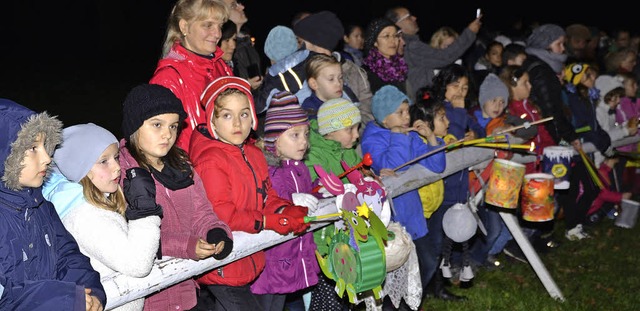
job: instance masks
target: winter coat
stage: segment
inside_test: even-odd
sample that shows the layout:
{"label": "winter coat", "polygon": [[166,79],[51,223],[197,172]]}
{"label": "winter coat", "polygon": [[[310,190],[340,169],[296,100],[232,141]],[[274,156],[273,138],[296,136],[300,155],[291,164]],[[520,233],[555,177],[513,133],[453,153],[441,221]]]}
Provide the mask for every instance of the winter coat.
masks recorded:
{"label": "winter coat", "polygon": [[462,139],[467,131],[471,130],[475,132],[476,138],[481,138],[486,136],[484,128],[468,113],[467,109],[463,108],[458,108],[454,107],[450,102],[445,100],[444,103],[446,115],[450,122],[450,125],[448,129],[448,133],[456,137],[456,139]]}
{"label": "winter coat", "polygon": [[306,79],[305,67],[306,61],[309,57],[318,54],[307,50],[299,50],[287,56],[271,66],[264,77],[261,86],[253,93],[256,113],[259,114],[265,111],[268,107],[272,97],[275,93],[283,91],[288,91],[297,96],[300,103],[302,100],[297,95]]}
{"label": "winter coat", "polygon": [[530,100],[539,106],[542,118],[551,117],[555,117],[551,121],[543,123],[544,126],[554,139],[556,146],[563,138],[566,142],[570,143],[578,138],[574,128],[571,123],[564,114],[563,108],[562,91],[562,86],[559,79],[556,74],[550,66],[535,55],[529,54],[522,65],[526,70],[530,77],[531,89]]}
{"label": "winter coat", "polygon": [[247,35],[242,36],[238,35],[236,41],[236,48],[233,54],[233,60],[234,66],[233,71],[235,76],[241,77],[245,79],[249,79],[255,77],[256,75],[263,76],[264,74],[261,64],[261,57],[251,41],[251,37]]}
{"label": "winter coat", "polygon": [[626,125],[626,122],[620,123],[616,123],[616,118],[615,111],[611,114],[609,113],[610,109],[609,105],[602,103],[598,103],[595,111],[597,120],[602,129],[608,133],[611,141],[619,140],[629,135],[629,131]]}
{"label": "winter coat", "polygon": [[91,289],[92,295],[98,298],[102,305],[106,305],[106,296],[98,273],[92,268],[89,258],[82,254],[74,238],[64,227],[51,202],[45,200],[42,194],[41,188],[18,187],[22,161],[24,154],[32,145],[37,133],[44,132],[46,136],[45,146],[50,155],[60,139],[61,123],[43,113],[38,114],[9,100],[0,99],[0,149],[0,174],[2,178],[0,184],[0,263],[0,310],[85,310],[85,288]]}
{"label": "winter coat", "polygon": [[[234,231],[241,231],[254,234],[264,229],[263,216],[273,214],[282,207],[291,205],[292,203],[279,197],[271,185],[266,160],[261,150],[251,143],[246,143],[240,146],[233,145],[211,138],[205,126],[200,126],[192,138],[190,154],[196,172],[202,177],[207,196],[212,204],[215,211]],[[255,280],[262,271],[265,264],[264,251],[259,251],[206,274],[197,281],[203,284],[218,284],[236,286],[246,285]]]}
{"label": "winter coat", "polygon": [[[620,103],[616,109],[616,122],[622,124],[627,122],[633,118],[640,118],[640,100],[636,98],[625,97],[620,97]],[[637,143],[633,143],[628,145],[617,147],[618,150],[628,152],[637,152]],[[640,135],[639,131],[636,135]]]}
{"label": "winter coat", "polygon": [[[315,285],[318,281],[320,270],[315,254],[316,246],[311,231],[298,237],[265,250],[266,265],[262,273],[251,286],[251,292],[258,294],[280,294],[291,293]],[[302,161],[285,160],[283,161],[269,161],[269,174],[273,187],[281,198],[292,200],[292,193],[312,193],[311,177],[307,168]],[[275,160],[269,155],[265,155],[268,159]]]}
{"label": "winter coat", "polygon": [[[325,139],[318,131],[318,121],[316,119],[310,120],[309,143],[309,149],[305,163],[315,185],[318,181],[318,175],[313,166],[317,164],[321,166],[327,173],[333,172],[336,176],[344,172],[341,162],[343,159],[350,167],[359,163],[362,159],[358,154],[355,148],[347,149],[342,148],[341,143],[331,140]],[[327,239],[333,236],[336,227],[332,224],[315,231],[314,232],[314,240],[318,250],[321,255],[326,255],[328,251]],[[343,176],[342,183],[349,183],[347,178]]]}
{"label": "winter coat", "polygon": [[588,125],[591,129],[577,135],[585,142],[591,142],[597,149],[599,151],[604,154],[611,145],[611,139],[607,133],[601,127],[596,117],[595,107],[595,103],[588,99],[585,99],[578,94],[578,89],[570,87],[564,87],[563,92],[565,101],[565,105],[570,114],[569,118],[574,128],[579,129]]}
{"label": "winter coat", "polygon": [[[116,212],[94,206],[83,199],[64,209],[69,211],[62,219],[64,226],[74,237],[78,243],[83,254],[89,257],[93,268],[100,273],[101,277],[107,277],[116,272],[133,277],[144,277],[149,274],[153,266],[159,244],[161,218],[157,216],[151,216],[127,222],[124,216]],[[68,197],[83,196],[82,186],[78,187],[69,187],[68,184],[80,184],[69,181],[59,171],[54,171],[43,187],[45,198],[56,205],[64,205]],[[111,310],[126,311],[124,310],[138,311],[143,309],[144,298],[140,298]],[[78,193],[72,194],[68,189],[73,189]]]}
{"label": "winter coat", "polygon": [[[366,127],[362,139],[362,152],[371,154],[373,162],[372,167],[378,174],[382,168],[392,169],[432,150],[438,147],[425,144],[417,132],[409,132],[408,134],[396,133],[379,126],[372,120]],[[427,224],[423,214],[423,209],[418,190],[416,189],[392,198],[395,212],[392,216],[393,220],[402,224],[414,240],[423,237],[428,233]],[[446,160],[444,150],[416,162],[435,173],[442,173],[446,166]],[[443,140],[438,138],[439,145],[444,144]],[[406,170],[411,166],[407,166],[399,170]]]}
{"label": "winter coat", "polygon": [[[195,248],[199,239],[206,240],[208,231],[214,228],[219,228],[224,230],[229,238],[232,238],[232,233],[228,225],[215,214],[212,210],[211,204],[205,195],[205,191],[202,181],[197,173],[193,171],[193,178],[194,184],[188,187],[174,191],[167,188],[154,177],[156,189],[156,203],[163,207],[163,217],[161,223],[160,243],[162,255],[196,260]],[[149,296],[145,299],[145,310],[187,310],[193,308],[197,302],[196,292],[197,284],[193,279],[188,279]],[[120,163],[122,171],[121,184],[125,177],[126,171],[130,168],[139,166],[126,147],[125,140],[120,141]]]}
{"label": "winter coat", "polygon": [[[408,66],[408,79],[411,86],[417,90],[423,87],[432,85],[432,81],[434,73],[434,69],[441,68],[454,62],[463,55],[468,48],[473,44],[476,38],[476,34],[467,28],[465,28],[460,35],[451,45],[444,49],[437,49],[432,47],[427,43],[421,41],[419,35],[412,35],[404,34],[403,38],[405,42],[404,53],[404,58]],[[415,101],[415,94],[406,93],[410,98]]]}
{"label": "winter coat", "polygon": [[190,137],[196,126],[201,123],[206,123],[206,116],[200,100],[201,95],[207,85],[218,77],[233,75],[232,71],[221,57],[224,52],[220,49],[216,49],[212,58],[208,58],[194,53],[183,47],[179,42],[175,42],[167,56],[160,60],[149,83],[162,85],[168,88],[182,101],[184,110],[187,112],[187,117],[181,129],[180,135],[176,141],[176,145],[186,151],[189,150]]}
{"label": "winter coat", "polygon": [[[531,122],[543,119],[540,109],[527,99],[519,101],[511,101],[508,107],[509,111],[512,115],[519,116],[525,115],[525,120]],[[537,135],[532,140],[536,146],[536,153],[541,156],[545,147],[556,145],[554,139],[548,131],[546,126],[539,124],[537,126]],[[552,122],[553,121],[548,121],[545,123]]]}

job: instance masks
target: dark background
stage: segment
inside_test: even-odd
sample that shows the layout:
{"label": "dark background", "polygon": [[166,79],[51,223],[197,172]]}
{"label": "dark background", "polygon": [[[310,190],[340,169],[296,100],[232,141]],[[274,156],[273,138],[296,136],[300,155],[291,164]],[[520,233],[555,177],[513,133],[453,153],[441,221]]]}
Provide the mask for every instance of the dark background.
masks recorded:
{"label": "dark background", "polygon": [[[38,111],[46,110],[59,117],[67,125],[88,122],[99,124],[120,135],[121,103],[128,91],[135,85],[147,82],[152,74],[159,56],[165,31],[166,20],[174,1],[128,0],[66,0],[48,1],[23,0],[4,2],[0,14],[0,29],[3,41],[0,45],[0,97],[10,99]],[[382,15],[387,8],[397,5],[407,6],[418,19],[422,36],[427,39],[440,26],[449,25],[460,31],[474,18],[477,6],[483,9],[483,32],[508,31],[518,19],[528,26],[534,22],[551,22],[564,26],[578,22],[610,31],[623,26],[635,32],[634,23],[638,15],[621,4],[591,6],[581,1],[575,4],[546,1],[518,1],[505,4],[487,2],[374,0],[334,0],[314,1],[302,0],[284,1],[280,0],[264,1],[240,1],[246,5],[245,11],[249,18],[247,26],[256,39],[256,46],[262,54],[262,43],[269,30],[276,25],[289,25],[295,12],[306,11],[332,10],[345,23],[357,23],[364,26],[371,19]],[[559,5],[573,7],[569,9],[559,9]]]}

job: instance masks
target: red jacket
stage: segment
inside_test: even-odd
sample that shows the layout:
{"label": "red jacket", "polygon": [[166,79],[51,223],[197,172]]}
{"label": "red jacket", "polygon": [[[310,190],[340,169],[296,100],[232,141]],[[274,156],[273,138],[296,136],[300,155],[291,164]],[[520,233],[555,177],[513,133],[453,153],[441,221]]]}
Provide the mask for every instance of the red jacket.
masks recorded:
{"label": "red jacket", "polygon": [[[519,101],[514,100],[510,102],[508,108],[510,114],[517,116],[525,115],[524,119],[531,122],[539,120],[543,118],[541,110],[535,105],[527,99]],[[544,123],[541,124],[537,125],[538,133],[531,141],[535,142],[536,147],[535,151],[539,159],[543,153],[544,147],[556,145],[553,136],[548,131]],[[536,167],[536,163],[526,163],[526,173],[529,174],[537,171]]]}
{"label": "red jacket", "polygon": [[[215,140],[197,130],[192,135],[189,153],[195,170],[202,178],[207,195],[217,215],[230,226],[233,231],[242,231],[250,233],[257,233],[261,231],[263,226],[263,214],[272,214],[281,207],[292,205],[290,201],[280,198],[272,187],[268,174],[268,168],[266,160],[261,150],[252,144],[246,143],[240,147]],[[198,281],[203,284],[219,284],[237,286],[248,284],[260,274],[265,264],[265,258],[262,250],[249,256],[212,271],[202,277]]]}
{"label": "red jacket", "polygon": [[200,100],[201,94],[209,83],[220,76],[230,76],[234,74],[221,57],[223,53],[222,49],[217,49],[214,53],[213,59],[195,54],[182,46],[179,42],[175,42],[169,53],[165,57],[159,61],[153,76],[150,81],[151,84],[158,84],[169,88],[182,102],[185,110],[188,116],[183,125],[180,135],[175,144],[188,152],[191,134],[198,124],[206,122],[206,117]]}

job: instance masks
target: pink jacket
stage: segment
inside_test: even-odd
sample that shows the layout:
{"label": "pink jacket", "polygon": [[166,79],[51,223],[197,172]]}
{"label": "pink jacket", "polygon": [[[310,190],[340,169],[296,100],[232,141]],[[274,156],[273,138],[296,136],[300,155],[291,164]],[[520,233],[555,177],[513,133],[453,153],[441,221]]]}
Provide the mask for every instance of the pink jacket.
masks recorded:
{"label": "pink jacket", "polygon": [[189,149],[190,138],[193,131],[198,124],[207,122],[204,109],[201,105],[200,97],[206,86],[215,79],[222,76],[232,76],[233,72],[224,61],[221,57],[223,53],[222,49],[217,49],[212,59],[207,58],[196,54],[186,49],[177,41],[164,59],[160,60],[154,74],[149,83],[162,85],[170,89],[182,102],[185,110],[188,116],[183,125],[181,133],[175,144],[187,152]]}
{"label": "pink jacket", "polygon": [[[205,189],[199,176],[193,171],[194,184],[186,188],[173,191],[167,188],[156,180],[156,202],[163,207],[163,216],[161,224],[161,236],[160,236],[162,255],[180,258],[196,259],[195,248],[199,238],[206,239],[206,235],[209,230],[215,228],[223,228],[227,233],[228,237],[232,238],[232,233],[228,225],[218,218],[206,196]],[[197,304],[196,291],[197,285],[194,279],[189,279],[165,289],[146,298],[143,310],[189,310]],[[139,166],[125,146],[125,141],[121,140],[120,145],[121,184],[124,179],[127,169]]]}
{"label": "pink jacket", "polygon": [[[640,118],[640,99],[636,98],[625,97],[621,97],[620,103],[616,109],[616,122],[621,124],[633,118]],[[636,152],[636,143],[618,147],[617,149],[621,151],[630,152]],[[640,131],[639,133],[636,135],[640,135]]]}

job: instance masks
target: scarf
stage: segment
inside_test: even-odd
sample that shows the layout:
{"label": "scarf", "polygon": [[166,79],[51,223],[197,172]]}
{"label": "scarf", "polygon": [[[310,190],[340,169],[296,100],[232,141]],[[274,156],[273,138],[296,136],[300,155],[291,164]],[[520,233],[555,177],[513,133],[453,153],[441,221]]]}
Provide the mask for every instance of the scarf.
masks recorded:
{"label": "scarf", "polygon": [[185,188],[194,184],[192,176],[192,172],[191,168],[185,165],[186,170],[174,168],[169,165],[165,161],[165,164],[161,172],[157,170],[151,166],[149,166],[151,172],[156,179],[164,186],[173,191]]}
{"label": "scarf", "polygon": [[545,49],[543,49],[528,47],[530,48],[526,48],[526,53],[531,54],[539,58],[549,65],[555,73],[560,73],[564,68],[564,64],[567,58],[567,54],[559,54],[551,52]]}
{"label": "scarf", "polygon": [[363,61],[364,64],[384,82],[401,82],[406,81],[408,69],[407,65],[403,58],[397,54],[389,58],[384,57],[377,49],[371,49],[366,57]]}

